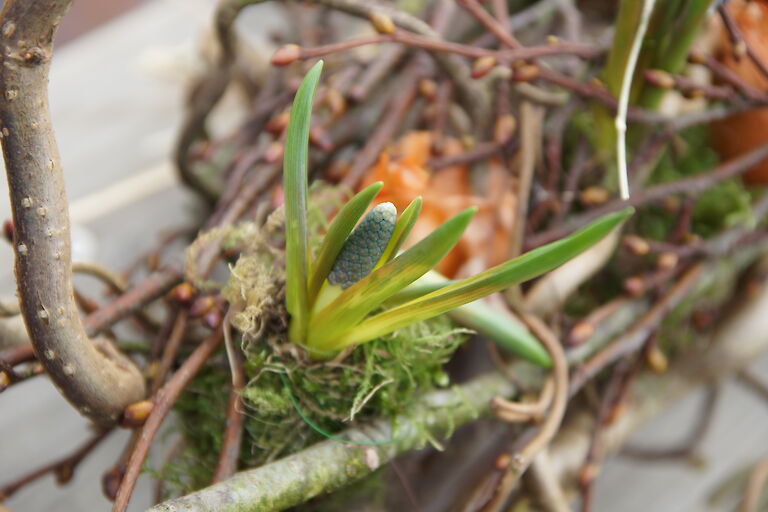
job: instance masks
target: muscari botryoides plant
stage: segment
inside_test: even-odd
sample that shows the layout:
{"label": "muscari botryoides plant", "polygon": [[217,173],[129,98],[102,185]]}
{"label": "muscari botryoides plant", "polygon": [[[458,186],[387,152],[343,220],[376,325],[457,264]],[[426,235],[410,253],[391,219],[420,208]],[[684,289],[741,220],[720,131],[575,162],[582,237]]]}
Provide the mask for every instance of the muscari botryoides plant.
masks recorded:
{"label": "muscari botryoides plant", "polygon": [[[632,214],[631,208],[607,215],[569,236],[539,248],[468,278],[457,281],[446,281],[425,276],[458,242],[476,210],[474,206],[451,218],[409,249],[398,253],[420,213],[421,199],[417,197],[399,216],[391,203],[379,204],[364,215],[382,186],[380,182],[368,186],[342,206],[330,224],[314,260],[310,262],[307,222],[308,172],[308,141],[313,100],[322,68],[321,60],[307,73],[296,94],[290,115],[284,157],[284,186],[286,229],[286,305],[290,315],[289,341],[302,346],[315,358],[331,357],[346,348],[373,340],[403,327],[450,311],[553,269],[594,245]],[[503,345],[521,356],[543,366],[548,366],[549,358],[543,348],[531,337],[515,335]],[[465,312],[476,320],[474,328],[485,321],[494,324],[494,315],[476,308]]]}

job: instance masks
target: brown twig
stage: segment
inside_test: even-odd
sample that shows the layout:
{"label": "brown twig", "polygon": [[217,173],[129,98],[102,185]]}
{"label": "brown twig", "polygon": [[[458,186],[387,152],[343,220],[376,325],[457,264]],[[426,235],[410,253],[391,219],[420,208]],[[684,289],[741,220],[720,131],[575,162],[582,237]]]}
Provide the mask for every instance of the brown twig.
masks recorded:
{"label": "brown twig", "polygon": [[738,48],[743,45],[744,50],[760,72],[768,79],[768,64],[764,63],[751,46],[744,38],[737,24],[727,9],[727,7],[723,2],[716,7],[721,18],[734,48]]}
{"label": "brown twig", "polygon": [[173,324],[173,326],[165,344],[161,359],[158,365],[156,373],[153,379],[151,390],[152,395],[156,394],[159,389],[163,386],[165,379],[173,364],[187,328],[188,316],[186,312],[178,312]]}
{"label": "brown twig", "polygon": [[50,0],[31,3],[16,0],[4,2],[0,23],[5,28],[2,32],[2,69],[0,85],[4,93],[0,101],[0,116],[2,120],[2,144],[10,192],[15,232],[16,273],[23,314],[31,339],[49,375],[66,398],[83,414],[96,423],[110,424],[116,421],[126,406],[144,397],[144,378],[134,364],[112,347],[102,352],[92,344],[80,319],[72,292],[69,216],[61,164],[53,133],[48,106],[47,83],[55,28],[70,5],[70,0]]}
{"label": "brown twig", "polygon": [[594,309],[575,324],[571,329],[566,337],[566,346],[573,347],[580,345],[594,334],[597,325],[601,324],[605,319],[611,316],[618,310],[625,305],[629,299],[625,296],[620,296]]}
{"label": "brown twig", "polygon": [[694,197],[716,184],[744,173],[756,164],[768,158],[768,143],[749,152],[719,165],[712,170],[692,177],[658,185],[639,191],[635,192],[628,201],[614,200],[598,208],[593,209],[565,220],[562,224],[546,231],[532,236],[527,241],[527,248],[531,249],[565,236],[574,230],[607,213],[619,210],[628,206],[638,207],[653,203],[672,195],[679,194]]}
{"label": "brown twig", "polygon": [[174,267],[169,267],[151,275],[137,285],[108,304],[88,316],[84,321],[86,332],[92,336],[97,334],[108,328],[118,321],[135,313],[148,304],[168,292],[172,287],[181,282],[182,276],[178,269]]}
{"label": "brown twig", "polygon": [[470,149],[454,155],[434,158],[428,161],[427,166],[433,170],[437,170],[457,165],[465,165],[480,162],[499,154],[505,150],[505,146],[512,146],[512,152],[516,151],[518,144],[500,144],[490,141],[488,142],[480,142]]}
{"label": "brown twig", "polygon": [[351,50],[359,47],[373,44],[394,43],[400,43],[410,47],[470,58],[492,57],[501,63],[510,63],[521,60],[535,59],[540,57],[570,55],[590,59],[602,54],[602,50],[591,45],[569,42],[560,42],[553,44],[525,47],[514,47],[508,50],[495,50],[427,37],[402,30],[389,34],[384,34],[362,37],[315,47],[301,48],[296,58],[303,60],[315,59],[334,53]]}
{"label": "brown twig", "polygon": [[595,421],[594,427],[586,457],[579,473],[579,485],[582,497],[581,512],[588,512],[591,508],[592,489],[594,481],[600,472],[600,466],[605,455],[602,440],[604,433],[603,427],[608,423],[612,412],[620,400],[621,389],[629,374],[631,365],[628,361],[624,361],[624,365],[620,362],[614,369],[602,397]]}
{"label": "brown twig", "polygon": [[42,477],[50,473],[55,473],[58,484],[64,484],[70,481],[79,463],[94,449],[112,432],[112,428],[103,428],[99,427],[97,433],[89,440],[78,448],[71,454],[63,458],[46,465],[28,474],[21,477],[15,481],[0,488],[0,503],[25,486]]}
{"label": "brown twig", "polygon": [[242,9],[251,2],[228,0],[219,0],[214,16],[214,27],[219,50],[218,59],[202,77],[194,88],[187,103],[188,107],[174,150],[174,159],[181,181],[211,203],[218,197],[218,190],[193,169],[190,159],[190,148],[205,136],[208,115],[218,103],[230,83],[236,58],[237,41],[233,26],[236,19]]}
{"label": "brown twig", "polygon": [[220,344],[223,336],[220,328],[202,342],[153,398],[154,406],[141,430],[138,440],[129,460],[125,473],[120,485],[113,508],[113,512],[123,512],[126,508],[143,464],[151,444],[165,417],[175,402],[179,395]]}
{"label": "brown twig", "polygon": [[586,362],[572,376],[569,393],[572,397],[584,384],[604,368],[621,358],[640,349],[665,315],[685,298],[697,282],[700,274],[704,269],[704,264],[697,263],[690,266],[684,273],[672,286],[633,326]]}
{"label": "brown twig", "polygon": [[33,360],[35,357],[35,353],[32,344],[25,344],[5,349],[0,352],[0,361],[7,365],[12,367],[19,364]]}
{"label": "brown twig", "polygon": [[566,360],[560,343],[548,327],[535,316],[523,313],[517,313],[521,319],[531,331],[542,343],[552,359],[552,371],[554,386],[554,394],[548,415],[534,436],[521,448],[512,453],[506,471],[500,481],[491,499],[483,508],[484,512],[498,511],[505,503],[520,477],[525,471],[538,453],[544,449],[556,434],[564,415],[568,399],[568,369]]}
{"label": "brown twig", "polygon": [[739,75],[711,56],[692,55],[689,59],[690,62],[703,65],[717,78],[723,82],[730,84],[747,98],[754,102],[765,102],[768,98],[766,94],[744,80]]}
{"label": "brown twig", "polygon": [[506,27],[497,19],[492,16],[475,0],[457,0],[460,6],[468,12],[474,17],[491,33],[503,44],[511,48],[519,48],[522,46]]}
{"label": "brown twig", "polygon": [[354,85],[351,86],[348,94],[350,98],[358,102],[364,101],[367,97],[372,89],[382,82],[382,81],[401,60],[405,54],[407,49],[406,47],[397,45],[384,49],[379,56],[370,63]]}
{"label": "brown twig", "polygon": [[242,411],[240,394],[246,384],[246,379],[243,367],[243,357],[239,347],[235,346],[231,339],[229,312],[223,321],[224,337],[231,373],[231,386],[226,415],[227,419],[219,459],[212,480],[212,484],[227,479],[237,471],[238,461],[241,446],[245,416]]}
{"label": "brown twig", "polygon": [[768,459],[760,462],[752,469],[749,476],[745,492],[738,510],[740,512],[758,512],[761,494],[768,478]]}
{"label": "brown twig", "polygon": [[341,182],[346,186],[354,189],[366,171],[374,164],[385,147],[395,134],[403,118],[407,113],[417,94],[419,80],[426,74],[425,63],[423,59],[415,58],[402,74],[401,83],[396,90],[397,94],[393,98],[384,116],[361,150],[357,153],[352,162],[349,171]]}
{"label": "brown twig", "polygon": [[[653,69],[646,69],[643,74],[645,81],[655,86],[668,89],[675,88],[679,90],[684,94],[688,96],[697,98],[702,97],[713,100],[724,100],[726,101],[735,99],[735,92],[733,87],[699,83],[683,75],[673,75]],[[659,79],[659,76],[663,77],[664,82]]]}

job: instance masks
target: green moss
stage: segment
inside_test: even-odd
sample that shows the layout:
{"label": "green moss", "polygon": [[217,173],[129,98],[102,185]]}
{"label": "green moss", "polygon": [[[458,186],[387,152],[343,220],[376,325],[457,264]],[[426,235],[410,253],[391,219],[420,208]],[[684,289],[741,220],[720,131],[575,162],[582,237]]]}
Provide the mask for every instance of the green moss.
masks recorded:
{"label": "green moss", "polygon": [[[464,338],[465,330],[457,329],[447,317],[439,317],[403,328],[387,336],[358,347],[339,361],[319,362],[309,359],[302,349],[286,342],[287,315],[284,305],[282,254],[283,223],[282,210],[277,210],[262,227],[247,223],[208,236],[223,237],[226,247],[240,249],[240,257],[230,268],[230,279],[220,290],[230,305],[230,322],[237,329],[245,359],[244,367],[248,383],[242,394],[246,417],[240,463],[240,467],[255,467],[301,449],[325,437],[304,421],[291,400],[296,399],[303,414],[324,431],[336,433],[354,424],[364,424],[374,418],[390,418],[402,413],[420,394],[449,383],[443,367]],[[230,387],[230,373],[226,359],[222,355],[208,363],[175,404],[183,443],[179,452],[160,472],[171,494],[185,493],[209,484],[219,456],[226,419],[226,405]],[[327,186],[315,186],[312,190],[309,221],[311,250],[316,250],[334,205],[340,204],[341,196],[338,190]],[[429,429],[423,428],[424,441],[430,441]],[[361,470],[350,466],[349,471]]]}

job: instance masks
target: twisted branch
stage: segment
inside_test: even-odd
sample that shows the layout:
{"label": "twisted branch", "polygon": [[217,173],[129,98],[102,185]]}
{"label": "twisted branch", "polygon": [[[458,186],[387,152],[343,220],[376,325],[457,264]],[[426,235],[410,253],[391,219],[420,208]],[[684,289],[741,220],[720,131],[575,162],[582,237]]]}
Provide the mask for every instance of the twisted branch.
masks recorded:
{"label": "twisted branch", "polygon": [[70,246],[70,228],[62,168],[52,129],[48,104],[47,83],[55,29],[69,6],[71,0],[22,1],[6,1],[0,16],[0,36],[2,40],[0,87],[4,93],[0,101],[2,145],[8,179],[15,232],[16,273],[22,312],[33,345],[48,374],[67,399],[84,415],[98,424],[114,423],[127,405],[144,397],[144,380],[138,369],[107,342],[96,345],[91,343],[80,320],[73,295]]}

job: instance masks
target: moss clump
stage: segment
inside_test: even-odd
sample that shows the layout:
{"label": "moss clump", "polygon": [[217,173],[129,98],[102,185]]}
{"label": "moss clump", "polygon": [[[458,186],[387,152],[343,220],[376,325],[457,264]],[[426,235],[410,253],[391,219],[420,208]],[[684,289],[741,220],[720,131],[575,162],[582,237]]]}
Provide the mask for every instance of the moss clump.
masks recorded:
{"label": "moss clump", "polygon": [[[325,432],[336,433],[353,425],[367,422],[374,418],[393,417],[407,408],[422,393],[448,384],[448,378],[442,367],[463,340],[465,331],[456,328],[447,317],[439,317],[403,328],[389,335],[362,345],[332,361],[312,361],[303,349],[287,342],[287,314],[284,307],[283,222],[282,210],[278,210],[258,229],[251,223],[217,233],[230,246],[240,248],[240,257],[230,268],[230,278],[220,291],[230,305],[229,321],[239,333],[240,346],[245,356],[245,371],[248,383],[242,393],[246,417],[240,461],[240,467],[255,467],[301,449],[324,438],[309,422]],[[183,446],[161,472],[172,494],[185,493],[209,484],[219,455],[226,418],[226,405],[230,387],[230,371],[224,355],[211,360],[176,403]],[[312,206],[310,218],[310,248],[317,249],[330,212]],[[328,187],[313,188],[311,204],[327,206],[339,202],[339,191]]]}

